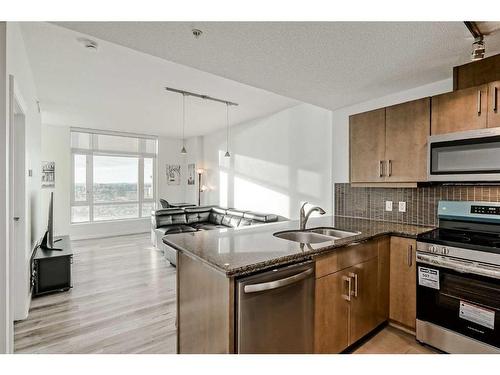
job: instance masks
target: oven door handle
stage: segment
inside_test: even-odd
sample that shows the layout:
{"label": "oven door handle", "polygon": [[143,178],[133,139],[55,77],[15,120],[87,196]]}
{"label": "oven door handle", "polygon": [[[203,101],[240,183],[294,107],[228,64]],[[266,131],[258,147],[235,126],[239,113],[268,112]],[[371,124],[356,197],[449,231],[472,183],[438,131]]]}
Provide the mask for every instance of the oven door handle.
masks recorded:
{"label": "oven door handle", "polygon": [[457,272],[464,273],[474,274],[497,279],[500,279],[500,267],[490,266],[482,266],[477,263],[471,262],[460,261],[456,261],[450,258],[444,258],[439,256],[423,254],[417,252],[417,262],[427,264],[433,266],[445,268],[453,270]]}

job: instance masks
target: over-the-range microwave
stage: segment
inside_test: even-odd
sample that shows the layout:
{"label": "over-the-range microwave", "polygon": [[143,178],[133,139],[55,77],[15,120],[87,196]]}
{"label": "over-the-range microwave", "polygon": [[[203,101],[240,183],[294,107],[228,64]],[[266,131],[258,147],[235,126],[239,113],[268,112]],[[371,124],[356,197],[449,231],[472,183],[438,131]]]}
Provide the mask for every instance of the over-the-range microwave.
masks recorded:
{"label": "over-the-range microwave", "polygon": [[500,181],[500,128],[490,128],[430,136],[428,144],[428,181],[460,181],[464,182],[469,181]]}

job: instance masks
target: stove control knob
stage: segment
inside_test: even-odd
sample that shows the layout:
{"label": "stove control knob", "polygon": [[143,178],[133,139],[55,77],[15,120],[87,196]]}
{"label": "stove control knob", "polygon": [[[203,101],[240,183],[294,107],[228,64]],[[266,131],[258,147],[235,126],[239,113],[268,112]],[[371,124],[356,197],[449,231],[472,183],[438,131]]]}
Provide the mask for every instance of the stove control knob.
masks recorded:
{"label": "stove control knob", "polygon": [[449,250],[445,247],[442,247],[442,254],[446,255],[449,254]]}
{"label": "stove control knob", "polygon": [[435,246],[432,246],[432,245],[428,247],[428,251],[432,253],[435,253],[436,251],[436,250]]}

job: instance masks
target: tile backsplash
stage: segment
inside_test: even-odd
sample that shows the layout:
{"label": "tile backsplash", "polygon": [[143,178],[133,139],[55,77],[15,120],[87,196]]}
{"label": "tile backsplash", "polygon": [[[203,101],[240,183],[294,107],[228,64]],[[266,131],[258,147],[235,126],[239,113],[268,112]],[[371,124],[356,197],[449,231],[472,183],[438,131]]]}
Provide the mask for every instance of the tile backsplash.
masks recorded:
{"label": "tile backsplash", "polygon": [[[486,201],[500,202],[500,185],[496,186],[434,185],[415,188],[407,188],[351,187],[349,183],[336,183],[335,188],[335,215],[359,218],[363,218],[409,224],[437,226],[437,205],[440,200]],[[397,210],[399,201],[406,202],[406,212],[402,213]],[[385,211],[385,201],[393,201],[393,211]]]}

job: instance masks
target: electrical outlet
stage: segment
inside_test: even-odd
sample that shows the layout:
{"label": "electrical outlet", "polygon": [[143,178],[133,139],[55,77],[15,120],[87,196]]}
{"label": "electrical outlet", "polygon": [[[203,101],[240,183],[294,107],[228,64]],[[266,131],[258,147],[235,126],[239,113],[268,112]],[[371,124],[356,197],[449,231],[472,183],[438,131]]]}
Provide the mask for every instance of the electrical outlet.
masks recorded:
{"label": "electrical outlet", "polygon": [[406,212],[406,202],[402,201],[400,201],[399,204],[399,212]]}
{"label": "electrical outlet", "polygon": [[385,201],[385,211],[392,211],[393,209],[393,202],[391,201]]}

